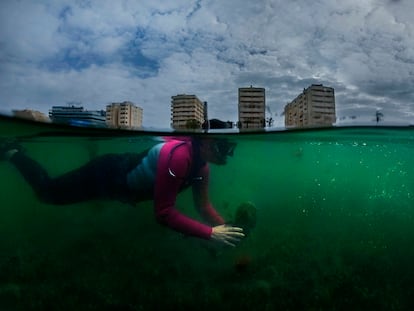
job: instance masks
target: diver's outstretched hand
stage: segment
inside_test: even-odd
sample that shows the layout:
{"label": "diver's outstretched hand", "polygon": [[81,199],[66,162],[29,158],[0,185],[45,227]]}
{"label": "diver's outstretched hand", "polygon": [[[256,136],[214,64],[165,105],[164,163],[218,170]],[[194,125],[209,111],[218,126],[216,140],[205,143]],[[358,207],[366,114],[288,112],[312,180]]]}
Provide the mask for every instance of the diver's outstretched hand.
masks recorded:
{"label": "diver's outstretched hand", "polygon": [[237,242],[238,242],[245,236],[242,228],[236,227],[229,225],[221,225],[213,227],[211,238],[213,240],[231,246],[235,247]]}

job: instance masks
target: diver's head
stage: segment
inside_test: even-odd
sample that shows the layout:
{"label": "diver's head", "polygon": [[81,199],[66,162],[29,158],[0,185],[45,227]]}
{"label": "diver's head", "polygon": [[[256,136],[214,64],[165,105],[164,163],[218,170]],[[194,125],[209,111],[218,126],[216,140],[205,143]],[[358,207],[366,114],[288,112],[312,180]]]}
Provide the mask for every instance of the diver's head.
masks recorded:
{"label": "diver's head", "polygon": [[201,138],[198,140],[200,153],[200,156],[204,161],[213,163],[214,164],[222,165],[227,163],[227,156],[233,156],[234,150],[236,146],[236,143],[232,142],[225,138],[213,138],[207,137],[209,138]]}

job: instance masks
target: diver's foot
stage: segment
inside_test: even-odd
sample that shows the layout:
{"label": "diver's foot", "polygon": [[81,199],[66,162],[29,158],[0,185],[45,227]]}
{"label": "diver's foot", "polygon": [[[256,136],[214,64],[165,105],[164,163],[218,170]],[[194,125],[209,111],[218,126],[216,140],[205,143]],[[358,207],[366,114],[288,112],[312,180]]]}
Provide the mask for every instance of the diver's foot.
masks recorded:
{"label": "diver's foot", "polygon": [[23,150],[22,146],[16,141],[14,140],[4,140],[0,139],[0,160],[8,160],[16,153]]}

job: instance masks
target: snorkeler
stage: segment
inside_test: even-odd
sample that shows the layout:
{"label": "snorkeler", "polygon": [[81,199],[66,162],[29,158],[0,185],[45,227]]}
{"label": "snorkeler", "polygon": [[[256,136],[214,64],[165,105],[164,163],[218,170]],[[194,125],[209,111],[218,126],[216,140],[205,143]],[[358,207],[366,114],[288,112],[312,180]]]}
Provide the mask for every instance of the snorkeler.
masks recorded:
{"label": "snorkeler", "polygon": [[[244,237],[243,229],[236,226],[226,225],[224,220],[214,208],[210,202],[208,192],[209,170],[208,162],[219,165],[225,165],[228,157],[233,155],[235,144],[225,139],[206,138],[202,139],[194,138],[185,140],[170,139],[156,145],[146,151],[138,153],[109,154],[97,157],[79,168],[54,178],[49,177],[48,173],[39,163],[27,156],[21,145],[14,142],[6,143],[0,146],[0,159],[9,160],[19,171],[32,188],[41,202],[60,205],[98,199],[110,199],[133,204],[147,200],[153,200],[156,220],[161,224],[186,235],[219,242],[228,245],[233,246]],[[195,220],[179,212],[175,205],[178,193],[191,185],[195,207],[208,225]]]}

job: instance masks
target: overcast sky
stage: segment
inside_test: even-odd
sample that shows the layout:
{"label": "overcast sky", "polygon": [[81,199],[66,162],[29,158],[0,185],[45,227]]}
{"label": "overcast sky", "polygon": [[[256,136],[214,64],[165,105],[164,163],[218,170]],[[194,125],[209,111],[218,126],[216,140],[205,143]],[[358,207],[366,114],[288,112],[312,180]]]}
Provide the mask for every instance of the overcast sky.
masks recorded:
{"label": "overcast sky", "polygon": [[80,104],[89,110],[105,109],[106,103],[130,101],[144,109],[144,127],[166,128],[170,126],[171,96],[179,94],[194,94],[209,104],[209,118],[237,121],[238,88],[252,85],[266,88],[267,116],[275,119],[275,126],[283,126],[283,107],[312,83],[323,84],[335,88],[338,123],[344,123],[354,120],[369,122],[374,119],[376,110],[381,109],[385,121],[414,122],[414,0],[201,0],[197,1],[181,0],[133,0],[129,1],[97,0],[68,1],[50,0],[0,0],[0,97],[2,110],[31,108],[46,113],[54,105],[65,105],[72,102]]}

